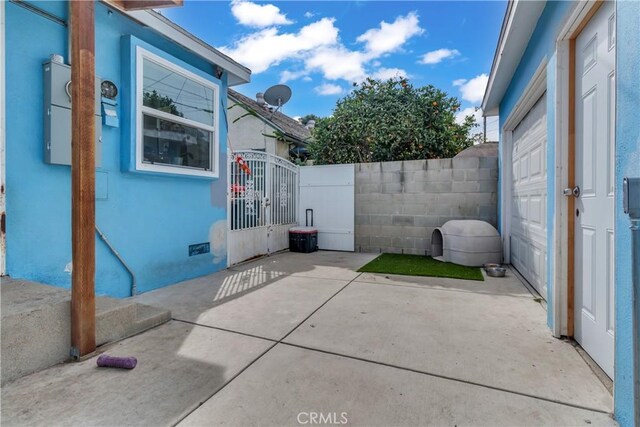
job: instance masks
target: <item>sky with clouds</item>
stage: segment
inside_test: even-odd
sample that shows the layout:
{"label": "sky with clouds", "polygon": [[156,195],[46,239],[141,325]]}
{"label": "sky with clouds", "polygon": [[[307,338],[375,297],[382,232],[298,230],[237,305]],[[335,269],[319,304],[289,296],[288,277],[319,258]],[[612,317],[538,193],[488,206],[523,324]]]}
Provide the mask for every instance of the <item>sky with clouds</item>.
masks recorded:
{"label": "sky with clouds", "polygon": [[[353,84],[369,77],[384,79],[396,76],[408,77],[415,86],[431,84],[459,98],[462,103],[461,116],[475,113],[481,124],[481,112],[474,111],[481,103],[507,1],[412,1],[287,1],[258,2],[235,0],[230,2],[186,0],[183,7],[163,10],[163,14],[197,36],[252,70],[252,83],[233,88],[250,97],[274,84],[283,83],[292,87],[293,95],[283,112],[291,116],[301,116],[311,113],[321,116],[330,115],[336,102],[353,88]],[[489,140],[497,140],[497,119],[489,118],[487,128]]]}

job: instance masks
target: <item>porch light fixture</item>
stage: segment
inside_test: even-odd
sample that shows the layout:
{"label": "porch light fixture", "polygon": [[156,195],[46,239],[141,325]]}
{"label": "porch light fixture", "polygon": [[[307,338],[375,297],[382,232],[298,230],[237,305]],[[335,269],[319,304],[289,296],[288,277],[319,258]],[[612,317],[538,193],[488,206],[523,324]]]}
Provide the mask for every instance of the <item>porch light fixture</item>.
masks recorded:
{"label": "porch light fixture", "polygon": [[215,74],[218,79],[220,79],[223,75],[225,70],[221,67],[216,65],[215,70]]}

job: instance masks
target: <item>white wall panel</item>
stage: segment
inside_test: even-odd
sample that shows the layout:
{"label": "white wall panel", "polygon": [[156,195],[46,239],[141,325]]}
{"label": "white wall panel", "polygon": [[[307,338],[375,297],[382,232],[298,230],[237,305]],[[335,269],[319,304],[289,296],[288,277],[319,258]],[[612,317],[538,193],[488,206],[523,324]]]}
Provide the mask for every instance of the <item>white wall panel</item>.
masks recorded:
{"label": "white wall panel", "polygon": [[318,230],[318,245],[320,249],[330,250],[355,251],[355,164],[341,165],[304,166],[300,168],[300,188],[299,221],[300,225],[305,226],[306,209],[313,209],[314,217],[314,225]]}

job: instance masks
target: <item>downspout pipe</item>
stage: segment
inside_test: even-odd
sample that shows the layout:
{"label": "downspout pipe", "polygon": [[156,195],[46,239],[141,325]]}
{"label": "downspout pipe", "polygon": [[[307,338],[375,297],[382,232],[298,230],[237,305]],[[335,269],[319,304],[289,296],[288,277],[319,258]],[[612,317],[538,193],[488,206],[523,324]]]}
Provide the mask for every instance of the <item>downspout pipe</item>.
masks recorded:
{"label": "downspout pipe", "polygon": [[137,286],[136,277],[134,273],[119,253],[111,244],[108,240],[104,233],[103,233],[96,224],[95,229],[101,240],[105,243],[114,256],[118,259],[121,264],[127,271],[131,277],[130,296],[135,296],[137,293]]}
{"label": "downspout pipe", "polygon": [[633,297],[633,322],[634,358],[634,411],[635,425],[640,427],[640,318],[639,320],[640,312],[640,219],[632,219],[631,223],[632,255],[632,275]]}

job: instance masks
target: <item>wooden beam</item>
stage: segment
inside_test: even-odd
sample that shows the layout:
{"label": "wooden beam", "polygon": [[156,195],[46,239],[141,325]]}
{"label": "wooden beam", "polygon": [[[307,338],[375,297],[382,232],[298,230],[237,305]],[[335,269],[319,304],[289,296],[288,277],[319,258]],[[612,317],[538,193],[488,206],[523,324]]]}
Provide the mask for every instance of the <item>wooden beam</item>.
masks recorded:
{"label": "wooden beam", "polygon": [[95,331],[95,146],[95,36],[94,1],[72,0],[70,4],[71,58],[72,130],[72,287],[71,310],[71,335],[72,355],[78,358],[95,351],[96,346]]}
{"label": "wooden beam", "polygon": [[137,10],[161,8],[174,7],[179,7],[183,6],[183,0],[124,0],[126,10]]}
{"label": "wooden beam", "polygon": [[[585,27],[604,3],[602,0],[598,0],[572,34],[569,41],[569,121],[568,130],[569,134],[568,143],[568,183],[570,188],[574,188],[576,184],[576,104],[576,39]],[[568,234],[567,244],[568,248],[567,255],[567,337],[574,337],[575,331],[575,290],[576,286],[575,279],[575,231],[576,209],[576,201],[574,197],[569,197],[568,204],[568,216],[567,220]]]}
{"label": "wooden beam", "polygon": [[103,0],[104,3],[112,7],[122,11],[126,11],[125,5],[124,4],[124,0]]}
{"label": "wooden beam", "polygon": [[183,0],[102,0],[111,6],[123,11],[139,10],[160,8],[175,7],[179,7],[183,6]]}
{"label": "wooden beam", "polygon": [[[567,229],[568,227],[567,250],[567,337],[574,337],[575,315],[575,242],[575,197],[568,197]],[[569,50],[569,110],[568,117],[569,121],[568,128],[569,135],[568,140],[568,183],[570,188],[574,188],[575,184],[575,99],[575,80],[576,76],[575,51],[575,38],[571,38],[569,42],[570,46]]]}
{"label": "wooden beam", "polygon": [[593,17],[604,4],[604,0],[597,0],[588,12],[584,18],[576,28],[570,36],[570,40],[571,39],[575,40],[586,26],[590,22]]}

